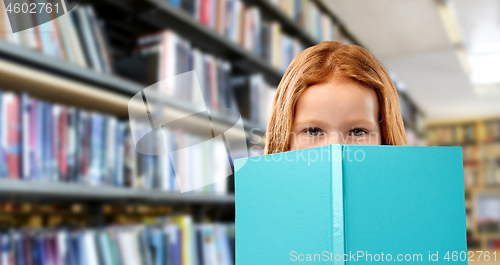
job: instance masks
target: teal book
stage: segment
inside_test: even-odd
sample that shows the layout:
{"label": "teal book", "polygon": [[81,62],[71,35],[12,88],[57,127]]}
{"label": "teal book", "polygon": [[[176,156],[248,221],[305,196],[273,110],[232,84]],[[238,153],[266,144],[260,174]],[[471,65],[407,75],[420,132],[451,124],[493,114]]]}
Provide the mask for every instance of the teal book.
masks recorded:
{"label": "teal book", "polygon": [[461,147],[431,147],[331,145],[313,148],[235,160],[236,234],[236,265],[295,264],[303,262],[310,263],[343,265],[348,264],[407,262],[442,264],[467,264],[464,183]]}

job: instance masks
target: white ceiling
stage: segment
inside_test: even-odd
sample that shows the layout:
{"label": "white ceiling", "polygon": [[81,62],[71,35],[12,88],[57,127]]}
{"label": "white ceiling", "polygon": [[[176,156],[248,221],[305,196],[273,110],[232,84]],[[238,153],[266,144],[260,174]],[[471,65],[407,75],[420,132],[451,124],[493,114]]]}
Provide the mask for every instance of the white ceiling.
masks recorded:
{"label": "white ceiling", "polygon": [[[409,96],[424,113],[427,121],[462,119],[500,115],[500,96],[481,96],[474,93],[473,88],[469,81],[469,77],[463,71],[454,48],[449,40],[434,1],[429,0],[322,0],[336,14],[354,36],[383,63],[386,68],[397,75],[398,79],[404,82]],[[477,41],[477,28],[483,30],[488,27],[497,30],[500,37],[500,24],[493,25],[500,20],[500,5],[499,0],[460,0],[454,1],[460,25],[465,24],[464,36],[466,44]],[[489,35],[482,33],[483,39]],[[485,20],[485,14],[491,18]],[[478,3],[482,5],[482,9],[478,7]],[[482,12],[488,8],[488,13]],[[498,19],[490,19],[494,16]],[[482,21],[479,25],[476,21]]]}

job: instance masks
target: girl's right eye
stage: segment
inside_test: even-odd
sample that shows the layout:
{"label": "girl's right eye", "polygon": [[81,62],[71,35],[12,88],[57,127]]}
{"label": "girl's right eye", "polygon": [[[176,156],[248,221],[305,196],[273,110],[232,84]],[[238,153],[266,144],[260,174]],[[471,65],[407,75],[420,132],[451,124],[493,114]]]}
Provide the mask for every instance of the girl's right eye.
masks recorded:
{"label": "girl's right eye", "polygon": [[311,136],[318,136],[322,135],[322,131],[320,129],[316,128],[309,128],[305,130],[306,133]]}

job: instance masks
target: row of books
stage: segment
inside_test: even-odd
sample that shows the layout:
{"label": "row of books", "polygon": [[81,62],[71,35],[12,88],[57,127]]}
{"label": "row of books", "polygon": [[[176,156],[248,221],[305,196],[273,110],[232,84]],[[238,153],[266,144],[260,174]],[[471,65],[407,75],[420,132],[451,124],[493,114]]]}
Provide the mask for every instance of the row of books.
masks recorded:
{"label": "row of books", "polygon": [[[98,19],[94,10],[91,5],[79,5],[68,13],[41,25],[16,33],[10,32],[10,23],[36,25],[38,20],[49,20],[46,18],[37,16],[47,16],[48,14],[35,14],[31,16],[15,16],[13,21],[9,21],[6,11],[2,6],[0,10],[0,31],[5,34],[0,34],[0,38],[9,42],[36,50],[53,57],[93,69],[98,72],[111,73],[113,62],[108,40],[103,21]],[[185,9],[202,23],[212,28],[238,44],[270,62],[274,66],[282,70],[286,69],[291,61],[304,47],[297,39],[282,32],[281,25],[277,22],[263,20],[259,9],[254,6],[248,6],[241,0],[184,1],[170,0],[171,3]],[[338,40],[336,26],[332,26],[330,19],[324,13],[317,16],[313,15],[309,17],[317,17],[321,20],[313,26],[314,31],[321,31],[321,40]],[[308,1],[304,1],[304,6],[315,6]]]}
{"label": "row of books", "polygon": [[[268,98],[273,97],[276,89],[267,84],[261,74],[247,75],[243,77],[231,75],[232,65],[228,62],[217,58],[212,55],[204,53],[173,32],[167,30],[156,34],[144,36],[138,39],[138,47],[134,56],[120,61],[116,64],[118,72],[142,83],[155,84],[154,89],[166,96],[186,103],[199,104],[198,97],[200,89],[206,106],[210,108],[226,108],[238,110],[244,118],[263,127],[267,124],[267,117],[270,104]],[[186,81],[181,74],[190,72],[194,71],[196,79]]]}
{"label": "row of books", "polygon": [[482,145],[483,156],[488,160],[496,160],[500,159],[500,142],[494,142],[490,143],[486,143]]}
{"label": "row of books", "polygon": [[463,160],[466,162],[473,162],[478,161],[481,159],[479,150],[481,149],[476,145],[466,145],[462,147],[463,155]]}
{"label": "row of books", "polygon": [[264,41],[263,47],[267,48],[264,55],[267,61],[280,70],[285,71],[288,67],[291,62],[304,48],[297,39],[295,39],[287,35],[282,31],[281,26],[278,22],[272,22],[264,26],[268,30],[264,33],[267,35],[263,37]]}
{"label": "row of books", "polygon": [[[20,95],[10,92],[1,92],[0,97],[0,177],[4,178],[30,180],[72,182],[93,185],[111,185],[115,186],[148,189],[158,189],[166,191],[178,191],[178,179],[188,180],[192,182],[203,181],[210,176],[220,180],[198,191],[226,193],[231,186],[228,185],[230,169],[217,167],[220,157],[227,156],[223,143],[212,141],[208,142],[201,148],[188,148],[183,152],[163,156],[145,155],[137,152],[132,138],[131,129],[151,131],[149,125],[139,124],[135,125],[134,121],[121,120],[109,115],[51,103],[33,98],[25,93]],[[193,142],[201,142],[197,136],[180,128],[176,129],[165,129],[163,135],[173,150],[181,149],[186,146],[191,146]],[[159,140],[145,143],[152,146],[164,142]]]}
{"label": "row of books", "polygon": [[486,160],[484,163],[484,181],[485,185],[492,186],[500,186],[500,161],[498,160]]}
{"label": "row of books", "polygon": [[464,165],[464,169],[463,167],[464,173],[464,181],[465,187],[473,187],[477,185],[478,183],[479,173],[479,169],[477,165]]}
{"label": "row of books", "polygon": [[[49,13],[41,12],[22,14],[17,14],[9,19],[4,5],[0,5],[0,39],[14,44],[23,46],[43,53],[47,55],[58,59],[67,61],[84,67],[88,67],[98,72],[111,73],[111,56],[107,39],[102,22],[98,19],[94,10],[90,5],[79,5],[69,12],[54,19],[47,17],[51,15],[56,16],[56,12]],[[11,23],[20,26],[29,28],[20,32],[13,33],[11,29]],[[45,23],[40,24],[41,21],[50,21]]]}
{"label": "row of books", "polygon": [[[243,117],[246,117],[255,124],[259,124],[262,128],[266,128],[270,117],[272,104],[276,92],[276,88],[269,86],[261,75],[254,75],[250,76],[239,76],[232,78],[231,82],[232,86],[231,87],[235,94],[236,101],[239,107],[239,110]],[[264,133],[262,130],[260,133]]]}
{"label": "row of books", "polygon": [[445,126],[434,128],[428,129],[427,134],[428,141],[433,145],[449,145],[466,144],[475,142],[477,138],[476,137],[475,128],[474,124],[466,124],[464,125],[459,125]]}
{"label": "row of books", "polygon": [[[281,28],[281,24],[275,21],[265,21],[259,8],[255,6],[251,6],[242,0],[210,0],[206,1],[194,0],[181,1],[177,0],[169,0],[169,2],[185,11],[202,24],[212,29],[238,45],[265,59],[274,66],[282,70],[286,69],[292,60],[298,53],[304,49],[303,44],[295,37],[285,34]],[[319,25],[314,25],[314,30],[318,26],[327,25],[324,29],[320,27],[325,36],[321,37],[321,40],[335,40],[338,30],[332,26],[331,20],[319,20]]]}
{"label": "row of books", "polygon": [[479,127],[479,132],[483,141],[488,142],[496,141],[500,141],[500,120],[496,120],[498,121],[493,121],[483,122]]}
{"label": "row of books", "polygon": [[18,229],[5,231],[0,234],[0,242],[1,246],[0,257],[2,265],[29,264],[78,265],[201,265],[234,265],[234,224],[212,223],[195,224],[189,216],[175,216],[167,219],[158,224],[148,225],[115,226],[97,229],[82,229],[75,231],[64,229]]}
{"label": "row of books", "polygon": [[348,44],[352,44],[352,41],[343,35],[338,26],[330,17],[327,13],[321,11],[319,7],[312,1],[308,0],[305,1],[301,0],[267,0],[275,5],[293,20],[297,22],[300,27],[313,36],[313,38],[319,42],[327,40],[336,40]]}

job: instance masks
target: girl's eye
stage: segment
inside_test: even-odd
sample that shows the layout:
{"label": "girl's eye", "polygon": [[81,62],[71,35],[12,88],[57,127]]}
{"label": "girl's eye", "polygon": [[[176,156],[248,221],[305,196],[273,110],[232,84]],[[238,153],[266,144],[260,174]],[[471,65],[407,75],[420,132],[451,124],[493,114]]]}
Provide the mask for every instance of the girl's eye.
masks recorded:
{"label": "girl's eye", "polygon": [[310,135],[311,136],[317,136],[322,135],[322,134],[321,130],[320,130],[316,128],[308,128],[307,130],[306,128],[306,133]]}
{"label": "girl's eye", "polygon": [[349,134],[349,135],[354,136],[362,136],[366,134],[366,131],[365,131],[361,129],[354,129],[350,131]]}

